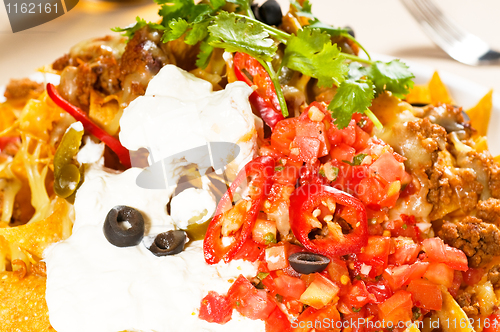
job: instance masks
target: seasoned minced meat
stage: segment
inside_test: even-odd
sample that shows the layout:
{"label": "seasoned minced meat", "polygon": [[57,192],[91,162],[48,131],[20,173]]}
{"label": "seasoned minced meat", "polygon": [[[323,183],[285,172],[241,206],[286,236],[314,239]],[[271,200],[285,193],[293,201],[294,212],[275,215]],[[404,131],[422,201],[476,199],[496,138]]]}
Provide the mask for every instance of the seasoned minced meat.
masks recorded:
{"label": "seasoned minced meat", "polygon": [[44,84],[35,82],[27,78],[21,79],[11,79],[6,87],[4,95],[8,100],[13,99],[21,99],[36,98],[39,94],[43,92],[44,88]]}
{"label": "seasoned minced meat", "polygon": [[494,288],[495,289],[496,289],[500,288],[500,265],[496,264],[498,265],[495,265],[488,271],[487,276],[488,281],[490,281]]}
{"label": "seasoned minced meat", "polygon": [[495,198],[490,198],[485,201],[480,201],[477,205],[477,217],[488,223],[493,223],[500,226],[500,200]]}
{"label": "seasoned minced meat", "polygon": [[457,302],[467,315],[469,317],[473,316],[477,316],[480,312],[480,307],[475,297],[475,293],[471,291],[471,292],[464,291],[463,293],[459,294],[456,298]]}
{"label": "seasoned minced meat", "polygon": [[416,135],[416,137],[421,143],[424,148],[430,153],[436,152],[446,141],[446,130],[442,127],[438,125],[432,123],[428,118],[419,120],[407,122],[407,128]]}
{"label": "seasoned minced meat", "polygon": [[462,250],[468,258],[470,267],[478,267],[483,263],[487,263],[494,255],[500,255],[500,230],[496,225],[483,222],[479,219],[471,216],[467,216],[462,220],[454,223],[448,222],[444,224],[438,234],[438,236],[451,246]]}

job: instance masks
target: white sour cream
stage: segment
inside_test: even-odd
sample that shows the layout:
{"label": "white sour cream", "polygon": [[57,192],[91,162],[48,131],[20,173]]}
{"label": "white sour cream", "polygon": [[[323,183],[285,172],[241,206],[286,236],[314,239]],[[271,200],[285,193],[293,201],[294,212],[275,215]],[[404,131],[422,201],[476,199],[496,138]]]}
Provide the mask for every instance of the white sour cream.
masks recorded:
{"label": "white sour cream", "polygon": [[[44,254],[47,265],[47,286],[46,297],[51,325],[59,332],[77,332],[160,331],[164,332],[189,331],[265,331],[264,321],[246,319],[233,310],[233,319],[224,325],[209,323],[198,318],[201,299],[211,290],[224,294],[238,275],[255,276],[256,268],[253,264],[239,260],[226,264],[209,265],[205,263],[201,241],[190,243],[183,252],[174,256],[156,257],[142,243],[134,247],[118,248],[108,242],[103,233],[103,224],[108,211],[116,205],[126,205],[136,208],[144,215],[147,236],[179,227],[165,209],[176,186],[153,190],[140,188],[135,182],[142,169],[132,168],[122,173],[102,169],[102,162],[98,155],[103,152],[89,141],[89,147],[82,150],[79,160],[93,162],[85,174],[85,181],[77,192],[75,203],[75,223],[70,238],[51,246]],[[120,138],[128,149],[148,147],[156,160],[211,141],[228,141],[240,144],[241,152],[234,164],[237,169],[254,156],[256,146],[255,127],[247,98],[251,90],[242,84],[232,84],[224,91],[212,93],[209,86],[204,82],[174,67],[169,66],[149,84],[156,97],[150,96],[141,97],[124,113]],[[199,212],[199,207],[192,207],[197,203],[181,198],[177,207],[184,205],[188,216]],[[190,120],[197,118],[204,132],[200,134]],[[178,97],[157,97],[171,92]],[[174,172],[178,165],[172,163],[170,171]],[[170,81],[166,75],[173,75]],[[204,98],[196,99],[195,94]],[[181,213],[175,218],[183,218]]]}

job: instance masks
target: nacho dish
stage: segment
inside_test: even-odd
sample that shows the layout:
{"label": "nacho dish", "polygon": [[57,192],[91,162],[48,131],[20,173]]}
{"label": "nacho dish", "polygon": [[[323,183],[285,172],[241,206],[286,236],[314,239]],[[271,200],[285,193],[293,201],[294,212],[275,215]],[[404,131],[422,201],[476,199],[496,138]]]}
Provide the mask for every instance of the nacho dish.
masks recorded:
{"label": "nacho dish", "polygon": [[293,0],[285,15],[274,0],[256,6],[247,0],[157,0],[160,19],[151,23],[139,18],[129,27],[112,29],[109,35],[80,42],[41,71],[45,79],[11,79],[0,106],[0,331],[116,332],[123,331],[254,331],[259,332],[382,331],[403,332],[431,331],[500,332],[500,166],[488,150],[486,136],[492,105],[492,91],[467,110],[457,105],[436,72],[425,86],[413,84],[414,76],[402,60],[385,62],[372,59],[350,28],[334,27],[315,18],[309,0]]}

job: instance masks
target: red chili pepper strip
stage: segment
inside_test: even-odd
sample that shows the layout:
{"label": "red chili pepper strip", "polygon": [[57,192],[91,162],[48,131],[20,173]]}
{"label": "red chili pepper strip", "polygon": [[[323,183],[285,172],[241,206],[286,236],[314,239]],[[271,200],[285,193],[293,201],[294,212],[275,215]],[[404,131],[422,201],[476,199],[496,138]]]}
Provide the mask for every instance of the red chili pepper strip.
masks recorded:
{"label": "red chili pepper strip", "polygon": [[54,102],[57,105],[83,124],[84,129],[89,132],[107,145],[110,149],[116,153],[120,161],[125,167],[130,168],[131,164],[129,150],[122,145],[119,140],[115,138],[99,127],[79,108],[73,105],[61,97],[56,88],[53,84],[49,83],[47,85],[47,92],[49,96]]}
{"label": "red chili pepper strip", "polygon": [[[258,110],[262,118],[269,127],[273,129],[277,122],[284,119],[279,102],[278,98],[275,91],[274,86],[267,72],[257,60],[247,54],[238,52],[235,53],[233,62],[235,74],[238,80],[246,82],[250,86],[257,86],[257,90],[252,93],[249,98],[250,103]],[[243,72],[243,70],[247,71],[252,77],[253,81],[248,78]]]}
{"label": "red chili pepper strip", "polygon": [[[314,184],[309,184],[300,187],[295,190],[290,199],[290,218],[291,228],[295,236],[301,243],[304,247],[313,252],[332,257],[336,256],[340,256],[352,253],[358,253],[362,247],[366,246],[368,237],[366,211],[362,202],[358,199],[344,192],[329,186]],[[333,235],[329,232],[325,237],[309,239],[309,235],[313,229],[310,221],[313,217],[312,212],[328,199],[333,199],[337,206],[336,211],[339,211],[339,205],[350,213],[342,213],[351,229],[348,234]]]}
{"label": "red chili pepper strip", "polygon": [[[209,264],[214,264],[222,260],[227,263],[232,260],[250,236],[262,204],[269,191],[274,170],[275,163],[273,158],[265,156],[252,159],[239,173],[227,192],[222,197],[219,203],[215,214],[208,227],[203,245],[205,261]],[[229,246],[224,246],[222,242],[222,228],[224,219],[224,213],[227,208],[232,206],[232,198],[238,187],[251,176],[252,178],[249,192],[251,207],[244,213],[242,227],[234,235],[235,240]]]}

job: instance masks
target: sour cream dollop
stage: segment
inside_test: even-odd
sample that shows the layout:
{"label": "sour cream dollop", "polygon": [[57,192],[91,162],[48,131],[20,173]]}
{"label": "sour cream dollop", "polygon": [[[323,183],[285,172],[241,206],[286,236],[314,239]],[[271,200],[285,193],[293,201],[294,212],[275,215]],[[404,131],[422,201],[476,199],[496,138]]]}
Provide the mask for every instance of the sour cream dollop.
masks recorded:
{"label": "sour cream dollop", "polygon": [[[209,323],[198,318],[200,300],[211,290],[224,294],[239,274],[250,277],[256,275],[256,267],[251,263],[237,260],[227,264],[207,265],[203,258],[202,241],[191,242],[181,254],[161,257],[154,256],[143,243],[133,247],[118,248],[107,241],[103,233],[103,224],[108,211],[116,205],[127,205],[141,211],[146,223],[146,236],[179,227],[165,209],[176,186],[156,190],[140,188],[135,181],[143,169],[135,168],[119,173],[104,169],[98,154],[102,154],[102,149],[90,146],[82,152],[81,160],[94,161],[88,168],[84,182],[77,192],[75,203],[75,221],[72,235],[66,240],[58,243],[47,249],[44,256],[47,264],[47,286],[46,297],[51,325],[59,332],[100,331],[104,332],[129,331],[264,331],[264,322],[243,317],[234,311],[232,320],[224,325]],[[138,98],[123,114],[120,138],[128,149],[148,147],[156,160],[204,144],[208,141],[229,141],[239,145],[242,151],[233,164],[238,170],[254,155],[256,147],[255,127],[247,97],[252,90],[240,83],[230,84],[225,91],[213,92],[207,83],[173,66],[166,66],[150,83],[147,96]],[[186,212],[198,213],[196,202],[186,201],[187,196],[177,201],[185,205]],[[172,162],[170,170],[173,174],[179,165]],[[197,119],[198,123],[194,126],[191,120]],[[182,218],[183,213],[179,213],[175,218]],[[203,133],[197,131],[201,126]]]}

